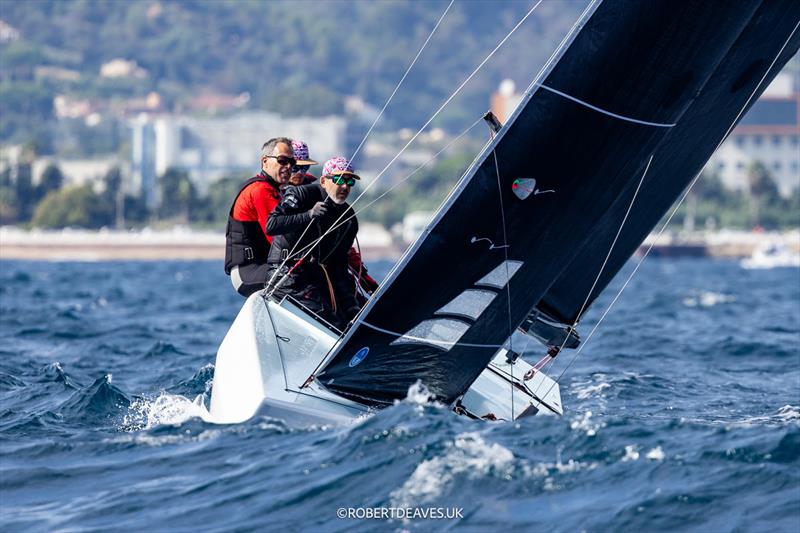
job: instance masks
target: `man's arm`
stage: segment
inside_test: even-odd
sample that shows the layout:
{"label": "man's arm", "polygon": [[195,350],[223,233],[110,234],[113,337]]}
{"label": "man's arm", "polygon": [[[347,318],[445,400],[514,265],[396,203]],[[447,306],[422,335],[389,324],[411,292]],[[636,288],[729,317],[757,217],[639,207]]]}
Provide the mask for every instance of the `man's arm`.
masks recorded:
{"label": "man's arm", "polygon": [[304,196],[298,188],[290,187],[287,191],[284,197],[268,217],[266,225],[266,233],[270,236],[285,234],[295,231],[302,231],[312,219],[312,213],[303,208]]}

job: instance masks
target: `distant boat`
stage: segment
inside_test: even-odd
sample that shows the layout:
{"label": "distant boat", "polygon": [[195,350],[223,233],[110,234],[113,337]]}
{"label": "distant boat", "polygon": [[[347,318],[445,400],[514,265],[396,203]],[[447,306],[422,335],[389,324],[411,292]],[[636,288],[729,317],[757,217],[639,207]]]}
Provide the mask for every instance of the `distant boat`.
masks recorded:
{"label": "distant boat", "polygon": [[785,268],[800,268],[800,251],[791,251],[785,244],[776,242],[762,244],[756,249],[751,256],[740,261],[740,265],[746,269],[762,269]]}
{"label": "distant boat", "polygon": [[411,396],[432,397],[462,415],[482,419],[516,419],[540,412],[561,414],[559,384],[541,371],[544,356],[536,368],[518,356],[528,341],[542,353],[577,347],[582,342],[574,326],[701,169],[718,146],[799,46],[800,1],[786,0],[719,2],[700,0],[596,1],[588,6],[505,125],[490,124],[495,133],[429,223],[345,332],[334,329],[287,298],[276,302],[266,290],[252,295],[245,303],[218,350],[211,402],[211,420],[224,423],[241,422],[259,413],[299,424],[347,421]]}

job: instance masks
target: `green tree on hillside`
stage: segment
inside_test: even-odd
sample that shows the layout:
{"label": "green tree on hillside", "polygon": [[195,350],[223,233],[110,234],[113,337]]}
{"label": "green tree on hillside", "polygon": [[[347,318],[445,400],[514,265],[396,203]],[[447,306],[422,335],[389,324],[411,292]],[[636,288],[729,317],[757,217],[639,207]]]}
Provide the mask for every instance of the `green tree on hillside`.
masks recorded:
{"label": "green tree on hillside", "polygon": [[208,195],[206,199],[206,216],[202,218],[207,221],[222,225],[227,221],[230,208],[239,189],[246,178],[245,176],[233,177],[225,177],[211,184],[209,188]]}
{"label": "green tree on hillside", "polygon": [[19,213],[18,208],[18,203],[15,189],[13,187],[5,185],[0,185],[0,224],[12,224],[18,221],[18,217]]}
{"label": "green tree on hillside", "polygon": [[781,199],[777,186],[765,165],[761,161],[757,160],[752,162],[748,168],[747,175],[749,209],[751,226],[762,225],[764,221],[762,219],[762,212],[768,207],[780,203]]}
{"label": "green tree on hillside", "polygon": [[32,223],[35,227],[48,228],[78,227],[83,228],[98,228],[110,224],[112,220],[112,214],[107,204],[92,190],[91,186],[87,185],[73,186],[50,192],[37,206],[33,216]]}
{"label": "green tree on hillside", "polygon": [[185,170],[174,168],[169,168],[158,180],[161,196],[161,200],[159,210],[159,216],[162,220],[178,218],[182,223],[189,223],[192,209],[197,204],[198,198],[197,191],[188,174]]}
{"label": "green tree on hillside", "polygon": [[36,196],[40,199],[45,197],[50,192],[62,188],[64,181],[64,176],[59,167],[55,164],[50,164],[46,167],[41,176],[37,189]]}

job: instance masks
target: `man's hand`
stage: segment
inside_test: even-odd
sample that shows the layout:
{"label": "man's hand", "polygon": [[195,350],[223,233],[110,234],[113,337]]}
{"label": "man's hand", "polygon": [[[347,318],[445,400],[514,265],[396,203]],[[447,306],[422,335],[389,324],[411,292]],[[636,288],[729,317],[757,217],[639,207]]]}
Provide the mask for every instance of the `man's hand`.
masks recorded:
{"label": "man's hand", "polygon": [[323,202],[317,202],[309,211],[312,219],[317,219],[323,217],[327,214],[328,206]]}

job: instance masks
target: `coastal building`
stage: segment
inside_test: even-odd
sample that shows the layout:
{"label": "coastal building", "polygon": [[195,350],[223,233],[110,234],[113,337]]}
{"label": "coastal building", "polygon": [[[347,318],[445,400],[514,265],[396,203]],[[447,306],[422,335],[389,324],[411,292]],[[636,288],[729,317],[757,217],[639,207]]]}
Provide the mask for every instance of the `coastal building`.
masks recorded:
{"label": "coastal building", "polygon": [[141,198],[147,207],[151,209],[157,205],[156,170],[155,127],[147,115],[142,115],[131,123],[132,128],[131,143],[130,176],[131,193]]}
{"label": "coastal building", "polygon": [[121,58],[115,58],[101,65],[100,72],[100,76],[104,78],[147,78],[147,71],[139,66],[135,60],[128,60]]}
{"label": "coastal building", "polygon": [[65,159],[53,157],[39,157],[32,162],[32,182],[35,186],[40,183],[42,175],[49,165],[56,165],[64,176],[64,185],[82,185],[89,184],[97,192],[101,192],[105,186],[104,179],[108,172],[117,167],[124,170],[124,164],[118,156],[109,156],[87,159]]}
{"label": "coastal building", "polygon": [[800,83],[785,73],[778,76],[761,98],[753,105],[728,138],[712,157],[707,168],[717,173],[725,186],[731,189],[746,190],[748,186],[747,176],[748,168],[753,161],[760,161],[767,168],[783,196],[788,196],[800,186]]}
{"label": "coastal building", "polygon": [[344,152],[346,140],[346,120],[339,116],[285,118],[275,113],[263,112],[247,112],[224,117],[197,117],[174,115],[153,116],[144,114],[131,121],[132,135],[131,173],[133,182],[144,197],[157,204],[156,177],[162,175],[170,168],[180,168],[187,171],[200,194],[205,194],[210,184],[225,176],[255,173],[259,167],[260,148],[265,141],[274,136],[286,136],[305,140],[311,148],[312,156],[321,161]]}
{"label": "coastal building", "polygon": [[490,110],[501,123],[505,123],[521,102],[523,94],[516,92],[516,86],[514,81],[510,79],[505,79],[500,84],[497,92],[493,93],[490,98]]}

